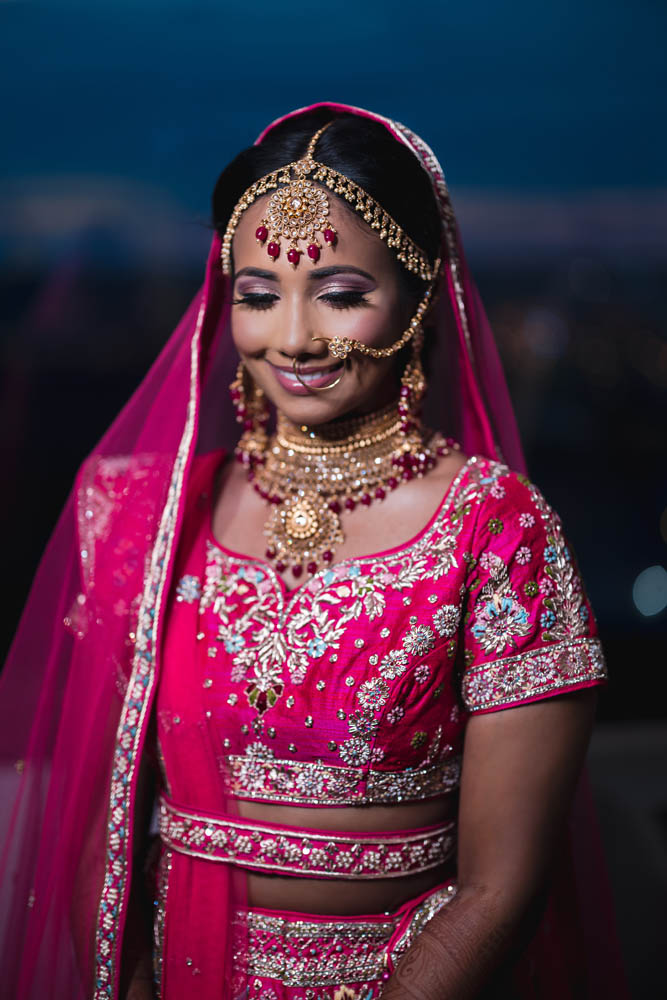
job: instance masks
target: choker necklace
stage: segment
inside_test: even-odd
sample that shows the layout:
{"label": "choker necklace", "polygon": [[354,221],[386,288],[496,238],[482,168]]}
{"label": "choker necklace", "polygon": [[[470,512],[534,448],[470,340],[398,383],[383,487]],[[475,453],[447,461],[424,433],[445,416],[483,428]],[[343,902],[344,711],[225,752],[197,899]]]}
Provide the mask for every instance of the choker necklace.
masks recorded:
{"label": "choker necklace", "polygon": [[257,491],[273,507],[263,530],[269,544],[265,553],[280,573],[289,566],[293,576],[300,577],[305,569],[311,575],[333,561],[335,547],[345,541],[340,516],[344,510],[353,510],[359,503],[365,506],[382,499],[402,482],[422,476],[436,464],[437,459],[460,447],[456,442],[415,423],[407,434],[400,401],[375,413],[318,428],[295,424],[279,413],[276,431],[251,458],[245,449],[237,449],[237,458],[248,467],[248,477]]}

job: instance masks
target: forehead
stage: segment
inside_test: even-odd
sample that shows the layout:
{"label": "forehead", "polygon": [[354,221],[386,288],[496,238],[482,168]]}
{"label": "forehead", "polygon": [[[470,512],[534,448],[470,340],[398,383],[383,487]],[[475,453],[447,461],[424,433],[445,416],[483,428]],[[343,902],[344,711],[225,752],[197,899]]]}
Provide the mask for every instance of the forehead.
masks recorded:
{"label": "forehead", "polygon": [[[354,264],[376,273],[381,272],[394,275],[399,265],[394,254],[371,228],[339,198],[323,187],[328,199],[329,209],[328,219],[338,233],[334,249],[326,247],[321,231],[316,234],[318,241],[323,247],[319,264]],[[257,242],[255,232],[261,222],[266,221],[270,195],[264,195],[247,208],[238,223],[232,243],[232,253],[236,270],[249,264],[265,267],[268,260],[271,264],[266,248],[272,234],[269,222],[269,237],[264,246]],[[281,241],[281,252],[275,266],[285,262],[289,242],[284,236]],[[310,239],[301,239],[297,246],[303,253],[301,263],[306,263],[306,249]]]}

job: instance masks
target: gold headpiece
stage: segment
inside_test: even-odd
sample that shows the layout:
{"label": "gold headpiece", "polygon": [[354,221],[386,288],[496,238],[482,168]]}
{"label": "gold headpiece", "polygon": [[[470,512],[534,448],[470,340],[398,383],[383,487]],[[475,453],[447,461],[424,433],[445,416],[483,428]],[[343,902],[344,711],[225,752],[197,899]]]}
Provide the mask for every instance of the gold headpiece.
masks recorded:
{"label": "gold headpiece", "polygon": [[279,256],[283,237],[289,241],[287,260],[296,268],[303,252],[298,243],[304,241],[309,259],[315,264],[319,259],[322,246],[317,236],[321,234],[325,244],[334,246],[338,234],[329,220],[329,199],[320,184],[342,198],[359,214],[386,244],[394,250],[399,260],[409,271],[430,282],[438,271],[430,265],[427,255],[407,235],[390,215],[362,188],[339,172],[315,160],[314,151],[318,140],[331,122],[314,133],[304,157],[264,176],[252,184],[244,193],[232,212],[222,243],[221,256],[223,273],[232,274],[231,251],[233,237],[243,213],[255,200],[271,191],[276,191],[270,198],[267,211],[255,233],[256,239],[263,245],[267,242],[267,252],[273,261]]}

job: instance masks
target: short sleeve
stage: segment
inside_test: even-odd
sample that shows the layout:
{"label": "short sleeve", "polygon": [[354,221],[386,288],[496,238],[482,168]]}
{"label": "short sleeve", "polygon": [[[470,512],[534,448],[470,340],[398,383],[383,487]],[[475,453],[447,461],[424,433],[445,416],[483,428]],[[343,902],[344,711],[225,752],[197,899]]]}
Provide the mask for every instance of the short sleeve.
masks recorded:
{"label": "short sleeve", "polygon": [[464,621],[464,660],[461,697],[468,712],[475,713],[498,710],[606,682],[607,673],[595,620],[571,549],[563,533],[560,518],[547,503],[538,488],[522,476],[497,465],[479,509],[468,558],[467,605]]}

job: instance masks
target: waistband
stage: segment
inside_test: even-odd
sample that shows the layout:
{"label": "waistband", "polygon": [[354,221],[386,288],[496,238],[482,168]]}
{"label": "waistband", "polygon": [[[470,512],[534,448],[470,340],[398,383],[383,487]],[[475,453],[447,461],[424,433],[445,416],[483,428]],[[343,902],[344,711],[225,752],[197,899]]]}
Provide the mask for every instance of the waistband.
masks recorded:
{"label": "waistband", "polygon": [[[385,980],[425,924],[456,895],[456,884],[452,882],[437,887],[407,903],[394,913],[359,917],[316,917],[312,915],[261,909],[249,909],[237,912],[234,923],[245,934],[244,963],[248,977],[277,980],[286,986],[319,987]],[[260,993],[267,984],[254,982]]]}
{"label": "waistband", "polygon": [[242,818],[207,814],[176,805],[161,796],[159,812],[159,835],[166,846],[183,854],[211,861],[225,862],[256,871],[298,876],[343,879],[373,879],[399,877],[429,870],[450,859],[454,854],[456,822],[410,830],[383,832],[302,831],[286,825],[259,823]]}

